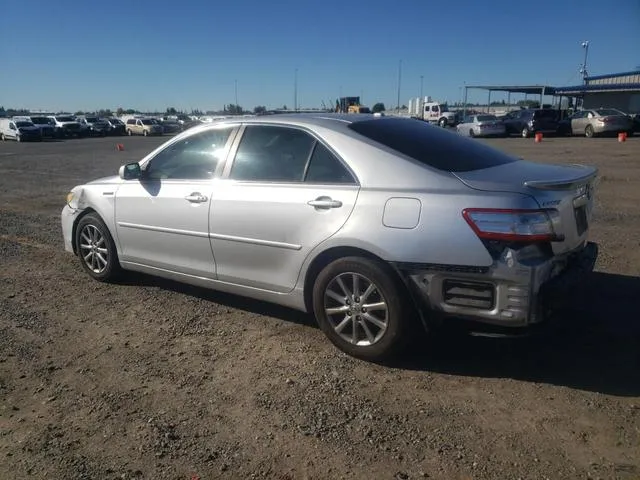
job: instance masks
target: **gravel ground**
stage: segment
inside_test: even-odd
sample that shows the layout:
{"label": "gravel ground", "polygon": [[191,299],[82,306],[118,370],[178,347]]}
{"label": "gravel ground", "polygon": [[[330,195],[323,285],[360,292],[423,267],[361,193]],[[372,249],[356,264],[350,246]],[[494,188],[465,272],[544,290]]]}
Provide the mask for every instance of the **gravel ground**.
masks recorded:
{"label": "gravel ground", "polygon": [[[88,281],[76,258],[64,252],[58,216],[68,189],[76,184],[116,172],[118,166],[149,152],[161,139],[159,138],[89,139],[31,144],[0,143],[0,478],[96,479],[329,478],[396,479],[435,478],[449,479],[640,478],[640,278],[640,136],[619,144],[615,139],[549,138],[538,144],[518,138],[485,141],[501,149],[539,161],[590,163],[600,167],[597,210],[591,236],[602,245],[597,271],[588,277],[555,334],[533,339],[492,339],[446,334],[425,341],[393,364],[377,365],[355,360],[337,351],[307,316],[274,306],[135,274],[117,286]],[[125,151],[116,151],[115,142],[124,142]]]}

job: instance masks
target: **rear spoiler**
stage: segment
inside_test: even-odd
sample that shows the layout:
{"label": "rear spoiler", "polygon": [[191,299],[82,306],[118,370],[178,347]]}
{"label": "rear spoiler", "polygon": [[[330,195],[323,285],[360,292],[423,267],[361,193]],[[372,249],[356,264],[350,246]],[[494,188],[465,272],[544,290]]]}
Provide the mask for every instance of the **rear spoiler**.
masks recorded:
{"label": "rear spoiler", "polygon": [[532,180],[524,182],[524,186],[531,188],[542,190],[569,190],[583,184],[587,183],[597,176],[598,172],[598,169],[594,167],[578,164],[572,164],[571,166],[582,168],[588,171],[582,175],[570,178],[547,181],[548,180]]}

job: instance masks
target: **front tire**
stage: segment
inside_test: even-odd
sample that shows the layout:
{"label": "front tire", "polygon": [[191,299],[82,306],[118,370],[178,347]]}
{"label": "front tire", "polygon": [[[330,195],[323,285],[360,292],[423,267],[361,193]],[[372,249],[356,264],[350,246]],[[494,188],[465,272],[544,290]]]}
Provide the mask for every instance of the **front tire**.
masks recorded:
{"label": "front tire", "polygon": [[441,118],[443,119],[440,119],[439,124],[440,127],[445,128],[447,125],[447,120],[445,118]]}
{"label": "front tire", "polygon": [[80,219],[76,228],[76,244],[79,259],[84,270],[94,279],[103,282],[109,282],[114,280],[120,275],[121,270],[114,241],[108,229],[100,217],[95,213],[89,213]]}
{"label": "front tire", "polygon": [[522,138],[528,138],[530,136],[530,132],[528,127],[524,127],[521,133]]}
{"label": "front tire", "polygon": [[370,361],[381,361],[394,355],[406,342],[409,325],[412,320],[406,293],[390,269],[380,262],[362,257],[344,257],[331,262],[318,274],[313,287],[313,311],[320,327],[328,338],[337,348],[354,357]]}

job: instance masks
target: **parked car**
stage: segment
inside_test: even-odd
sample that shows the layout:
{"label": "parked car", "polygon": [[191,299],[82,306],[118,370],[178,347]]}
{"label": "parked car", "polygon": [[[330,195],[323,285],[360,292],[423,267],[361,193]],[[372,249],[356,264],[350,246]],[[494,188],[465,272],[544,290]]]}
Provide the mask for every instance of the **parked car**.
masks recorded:
{"label": "parked car", "polygon": [[179,121],[164,118],[159,121],[163,128],[163,133],[168,134],[173,134],[181,132],[183,129],[183,125],[178,122]]}
{"label": "parked car", "polygon": [[125,124],[119,119],[115,117],[107,117],[101,119],[107,124],[108,128],[107,134],[111,135],[125,135]]}
{"label": "parked car", "polygon": [[96,116],[89,116],[81,115],[76,117],[76,119],[80,125],[84,133],[84,136],[106,136],[109,130],[108,124]]}
{"label": "parked car", "polygon": [[18,142],[27,141],[42,141],[42,136],[39,127],[35,126],[31,121],[23,119],[14,120],[13,118],[0,118],[0,139],[4,141],[12,139]]}
{"label": "parked car", "polygon": [[474,115],[463,118],[463,123],[458,124],[456,127],[458,133],[465,136],[476,137],[480,137],[497,136],[502,137],[506,135],[505,125],[494,115],[484,114]]}
{"label": "parked car", "polygon": [[80,125],[72,115],[53,115],[48,117],[53,121],[56,136],[60,138],[79,137],[84,136],[84,133]]}
{"label": "parked car", "polygon": [[158,123],[155,119],[147,118],[129,118],[126,122],[126,132],[129,136],[134,135],[142,135],[146,136],[153,135],[163,135],[163,128]]}
{"label": "parked car", "polygon": [[583,135],[590,138],[602,134],[615,134],[626,131],[629,135],[633,135],[634,127],[633,119],[628,115],[621,111],[611,108],[582,110],[575,113],[560,124],[560,130],[562,134],[569,135]]}
{"label": "parked car", "polygon": [[524,109],[510,112],[501,118],[502,121],[505,126],[507,134],[519,134],[524,138],[528,138],[536,133],[557,134],[559,126],[559,115],[556,109]]}
{"label": "parked car", "polygon": [[172,138],[138,161],[121,166],[117,175],[73,187],[61,214],[64,249],[77,255],[84,271],[96,281],[114,281],[123,270],[133,270],[279,304],[311,313],[332,343],[350,355],[377,361],[398,351],[417,324],[431,331],[444,321],[472,321],[476,326],[495,325],[514,332],[544,322],[577,280],[594,267],[598,245],[587,241],[594,202],[593,184],[598,171],[590,166],[550,165],[523,160],[476,141],[414,119],[387,116],[323,114],[280,115],[224,120],[195,127]]}
{"label": "parked car", "polygon": [[40,129],[41,136],[44,138],[55,138],[55,125],[53,121],[47,117],[43,116],[32,116],[28,118],[32,123]]}

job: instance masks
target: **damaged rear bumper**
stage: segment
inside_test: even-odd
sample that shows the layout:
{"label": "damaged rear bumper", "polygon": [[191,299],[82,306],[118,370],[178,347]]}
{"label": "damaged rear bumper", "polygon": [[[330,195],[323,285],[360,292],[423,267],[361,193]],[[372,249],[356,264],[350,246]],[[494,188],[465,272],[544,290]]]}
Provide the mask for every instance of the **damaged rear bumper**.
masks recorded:
{"label": "damaged rear bumper", "polygon": [[491,267],[473,267],[393,263],[394,268],[399,272],[410,292],[427,328],[447,322],[475,325],[480,329],[484,327],[497,327],[493,330],[508,332],[525,329],[544,323],[551,317],[552,312],[566,306],[585,275],[593,270],[598,256],[598,244],[588,241],[580,248],[562,256],[532,258],[520,252],[508,249]]}

